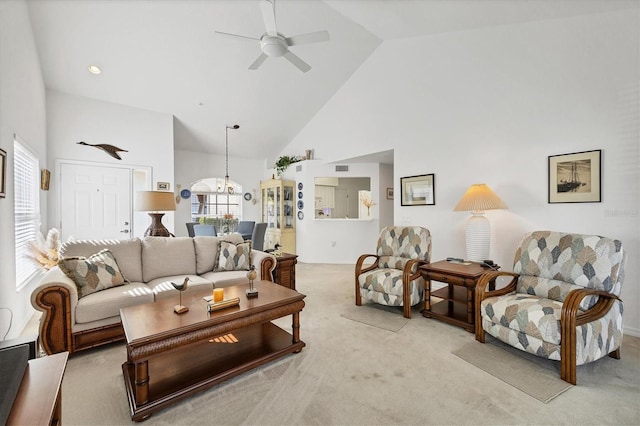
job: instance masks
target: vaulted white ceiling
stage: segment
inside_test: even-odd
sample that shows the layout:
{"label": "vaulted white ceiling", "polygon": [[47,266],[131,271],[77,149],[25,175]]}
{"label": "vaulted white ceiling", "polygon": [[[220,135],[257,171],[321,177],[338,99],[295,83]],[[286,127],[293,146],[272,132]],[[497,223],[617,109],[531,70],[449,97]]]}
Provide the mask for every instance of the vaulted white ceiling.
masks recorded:
{"label": "vaulted white ceiling", "polygon": [[[323,30],[330,33],[330,42],[296,46],[290,49],[313,68],[304,74],[283,58],[269,59],[256,71],[247,69],[260,53],[260,43],[221,37],[214,30],[259,38],[265,31],[258,1],[241,0],[30,0],[29,4],[33,30],[47,88],[71,94],[174,115],[176,148],[218,154],[224,154],[225,125],[240,124],[240,129],[229,133],[229,151],[232,156],[272,159],[282,150],[384,40],[548,19],[637,7],[638,0],[280,0],[275,3],[278,31],[288,36]],[[102,68],[101,75],[89,74],[87,68],[92,63]]]}

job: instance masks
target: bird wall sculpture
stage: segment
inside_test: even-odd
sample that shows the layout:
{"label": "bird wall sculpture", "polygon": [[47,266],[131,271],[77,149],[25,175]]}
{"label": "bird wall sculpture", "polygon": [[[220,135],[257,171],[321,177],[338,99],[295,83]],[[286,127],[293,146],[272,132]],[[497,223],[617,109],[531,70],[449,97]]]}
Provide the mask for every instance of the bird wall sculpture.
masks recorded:
{"label": "bird wall sculpture", "polygon": [[182,292],[186,290],[188,287],[189,277],[185,277],[185,278],[182,284],[177,284],[173,282],[171,282],[172,286],[177,290],[179,291],[180,298],[179,300],[179,304],[174,306],[174,312],[178,314],[181,314],[186,312],[190,309],[186,306],[182,305],[181,300],[181,296]]}
{"label": "bird wall sculpture", "polygon": [[118,153],[121,152],[128,152],[128,151],[109,144],[91,144],[81,141],[76,144],[94,147],[99,149],[105,152],[109,155],[116,159],[120,160],[122,159]]}

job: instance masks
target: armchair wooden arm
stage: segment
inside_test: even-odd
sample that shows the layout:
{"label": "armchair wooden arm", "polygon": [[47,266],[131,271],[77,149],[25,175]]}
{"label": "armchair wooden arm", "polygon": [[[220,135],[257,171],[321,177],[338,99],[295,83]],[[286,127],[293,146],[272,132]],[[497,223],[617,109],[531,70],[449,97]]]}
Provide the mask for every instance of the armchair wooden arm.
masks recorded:
{"label": "armchair wooden arm", "polygon": [[[372,270],[377,268],[379,263],[379,257],[374,254],[362,254],[358,259],[356,263],[355,272],[355,304],[360,307],[362,303],[361,296],[358,278],[361,274]],[[362,268],[364,261],[370,257],[376,258],[373,264],[363,269]]]}
{"label": "armchair wooden arm", "polygon": [[[505,271],[488,271],[481,276],[476,285],[475,292],[475,336],[477,341],[484,343],[485,339],[485,332],[482,326],[481,304],[483,300],[487,298],[506,295],[515,292],[517,281],[519,274]],[[497,278],[501,276],[508,276],[512,277],[511,281],[504,287],[493,290],[486,290],[487,286]]]}
{"label": "armchair wooden arm", "polygon": [[[576,327],[599,319],[605,316],[619,299],[616,295],[601,290],[583,289],[577,289],[571,291],[564,300],[561,313],[561,378],[566,381],[572,384],[576,385]],[[599,296],[597,302],[589,309],[585,311],[580,311],[580,304],[586,296]],[[620,349],[618,348],[608,355],[619,360],[620,357]]]}
{"label": "armchair wooden arm", "polygon": [[403,315],[407,318],[411,318],[411,301],[410,282],[422,276],[420,270],[419,272],[419,267],[423,265],[430,263],[423,260],[416,259],[412,259],[407,262],[403,270]]}

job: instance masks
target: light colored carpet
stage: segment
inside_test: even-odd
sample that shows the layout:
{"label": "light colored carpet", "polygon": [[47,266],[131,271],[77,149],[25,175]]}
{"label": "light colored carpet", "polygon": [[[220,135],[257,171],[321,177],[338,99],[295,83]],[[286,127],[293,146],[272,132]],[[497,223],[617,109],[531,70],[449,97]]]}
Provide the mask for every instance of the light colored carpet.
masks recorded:
{"label": "light colored carpet", "polygon": [[370,303],[364,303],[360,306],[352,305],[345,309],[341,314],[342,317],[378,328],[395,332],[397,332],[410,320],[403,316],[403,311],[402,307],[387,306]]}
{"label": "light colored carpet", "polygon": [[572,385],[560,379],[559,372],[559,362],[536,357],[506,345],[487,335],[485,344],[475,341],[469,342],[457,350],[453,351],[453,354],[499,379],[537,399],[542,402],[547,403],[572,387]]}
{"label": "light colored carpet", "polygon": [[[301,326],[300,337],[307,345],[302,351],[237,377],[153,414],[143,425],[190,425],[207,424],[230,425],[443,425],[564,424],[599,425],[603,424],[640,425],[640,339],[625,336],[621,360],[606,358],[591,364],[589,368],[578,372],[578,385],[545,404],[452,354],[456,350],[474,341],[474,336],[462,329],[416,314],[396,333],[344,318],[340,315],[354,304],[353,265],[299,264],[296,270],[297,289],[306,295],[306,305],[300,316]],[[62,422],[66,425],[131,425],[121,366],[126,358],[124,343],[82,352],[70,358],[63,382],[62,403]],[[280,327],[289,330],[292,322],[290,317],[275,321]]]}

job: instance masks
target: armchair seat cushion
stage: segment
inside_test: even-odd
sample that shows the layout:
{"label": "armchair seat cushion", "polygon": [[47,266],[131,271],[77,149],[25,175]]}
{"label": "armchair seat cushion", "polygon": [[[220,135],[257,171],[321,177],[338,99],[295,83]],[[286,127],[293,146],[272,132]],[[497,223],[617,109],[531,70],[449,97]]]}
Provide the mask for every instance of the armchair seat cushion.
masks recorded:
{"label": "armchair seat cushion", "polygon": [[[384,268],[382,269],[377,269],[361,274],[358,278],[360,286],[362,292],[366,292],[365,298],[380,304],[391,306],[403,306],[403,270]],[[410,281],[411,305],[415,305],[421,301],[424,288],[418,284],[424,282],[420,280]]]}
{"label": "armchair seat cushion", "polygon": [[520,349],[545,358],[560,360],[561,327],[560,322],[562,303],[557,301],[536,296],[516,293],[511,295],[489,298],[482,301],[481,308],[483,315],[483,326],[491,335],[507,342],[511,345]]}

